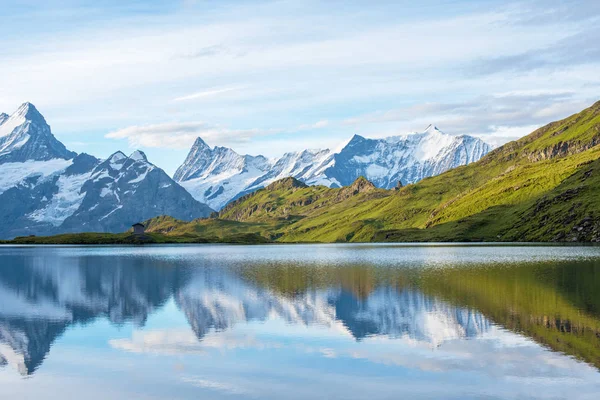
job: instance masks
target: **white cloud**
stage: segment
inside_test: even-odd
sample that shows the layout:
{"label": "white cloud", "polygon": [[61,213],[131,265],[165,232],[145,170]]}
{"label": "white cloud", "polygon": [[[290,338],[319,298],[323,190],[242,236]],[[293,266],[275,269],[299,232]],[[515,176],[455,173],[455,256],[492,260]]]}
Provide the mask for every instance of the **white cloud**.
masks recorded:
{"label": "white cloud", "polygon": [[141,147],[158,148],[189,149],[197,137],[200,137],[211,145],[224,145],[229,146],[237,144],[244,143],[257,136],[267,135],[273,133],[256,129],[240,130],[234,130],[210,125],[203,122],[183,122],[181,123],[165,123],[141,126],[133,126],[114,131],[105,135],[106,138],[115,139],[127,139],[130,147],[135,148]]}
{"label": "white cloud", "polygon": [[585,101],[578,98],[575,93],[563,90],[522,90],[478,96],[456,102],[430,102],[377,112],[346,119],[342,123],[348,126],[366,128],[366,136],[379,137],[422,130],[431,123],[435,124],[443,131],[453,134],[467,134],[479,137],[491,144],[497,146],[526,135],[543,125],[554,120],[562,119],[592,104],[592,100]]}
{"label": "white cloud", "polygon": [[329,126],[330,122],[327,120],[321,120],[311,124],[303,124],[298,127],[297,130],[306,130],[321,129]]}
{"label": "white cloud", "polygon": [[155,330],[146,332],[142,331],[134,331],[131,338],[115,339],[110,340],[109,344],[112,348],[134,353],[175,354],[205,354],[209,349],[230,350],[244,348],[264,349],[271,348],[281,348],[282,344],[275,342],[262,342],[258,340],[252,335],[227,331],[217,332],[210,332],[204,336],[201,341],[190,329],[166,329],[162,330]]}
{"label": "white cloud", "polygon": [[193,100],[202,98],[211,97],[225,93],[229,92],[243,89],[245,87],[230,87],[228,88],[214,89],[197,92],[192,94],[179,97],[172,100],[175,102]]}
{"label": "white cloud", "polygon": [[229,394],[240,395],[248,395],[248,391],[238,386],[233,385],[230,383],[221,382],[213,380],[209,380],[199,377],[182,377],[181,380],[183,382],[201,388],[208,389]]}

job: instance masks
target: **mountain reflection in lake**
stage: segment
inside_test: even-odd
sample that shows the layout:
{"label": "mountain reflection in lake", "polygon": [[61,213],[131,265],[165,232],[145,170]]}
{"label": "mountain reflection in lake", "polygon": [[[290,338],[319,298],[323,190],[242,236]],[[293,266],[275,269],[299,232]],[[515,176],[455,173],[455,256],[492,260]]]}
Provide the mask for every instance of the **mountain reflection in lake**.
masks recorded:
{"label": "mountain reflection in lake", "polygon": [[36,247],[0,247],[0,381],[4,398],[52,397],[121,398],[210,398],[233,397],[268,398],[385,398],[402,396],[412,398],[564,398],[576,391],[578,398],[595,398],[600,388],[600,247],[580,247],[305,245],[295,246]]}

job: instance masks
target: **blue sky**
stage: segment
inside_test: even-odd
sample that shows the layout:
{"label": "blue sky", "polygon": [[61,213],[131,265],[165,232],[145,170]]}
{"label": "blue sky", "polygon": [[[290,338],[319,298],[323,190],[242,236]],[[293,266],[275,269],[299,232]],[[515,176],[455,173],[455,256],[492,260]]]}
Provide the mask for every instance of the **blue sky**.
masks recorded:
{"label": "blue sky", "polygon": [[356,133],[372,138],[424,130],[430,122],[449,134],[472,134],[496,145],[530,132],[534,128],[577,111],[600,99],[600,1],[537,1],[456,0],[392,1],[337,1],[286,0],[276,1],[44,1],[1,1],[0,48],[0,111],[11,113],[25,100],[34,103],[50,123],[56,136],[71,149],[104,157],[119,149],[129,153],[138,147],[147,153],[151,161],[172,173],[183,160],[195,137],[202,136],[209,144],[230,146],[240,153],[261,154],[272,157],[303,148],[335,148]]}

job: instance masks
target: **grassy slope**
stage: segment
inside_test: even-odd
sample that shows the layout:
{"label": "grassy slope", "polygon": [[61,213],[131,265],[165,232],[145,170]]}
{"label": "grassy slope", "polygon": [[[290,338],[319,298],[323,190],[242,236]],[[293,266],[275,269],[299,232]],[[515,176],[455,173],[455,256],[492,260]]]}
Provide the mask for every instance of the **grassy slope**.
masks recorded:
{"label": "grassy slope", "polygon": [[[330,216],[349,210],[359,209],[365,204],[370,204],[390,196],[392,192],[376,188],[363,178],[359,178],[352,186],[338,189],[332,189],[321,186],[307,187],[293,187],[283,184],[273,185],[257,192],[223,210],[220,214],[220,218],[227,219],[234,219],[240,222],[271,224],[272,236],[281,241],[319,241],[323,242],[346,241],[350,240],[355,232],[349,229],[343,237],[336,231],[331,232],[324,229],[331,221]],[[294,233],[298,231],[299,226],[306,231],[298,238]],[[318,229],[320,233],[317,237],[307,233],[314,229]],[[321,224],[321,220],[324,226],[311,224]]]}
{"label": "grassy slope", "polygon": [[240,223],[236,221],[217,219],[199,219],[189,222],[179,220],[169,216],[160,216],[144,222],[147,232],[162,234],[168,236],[185,236],[194,237],[217,238],[221,239],[235,235],[258,234],[268,239],[268,233],[272,225],[259,223]]}
{"label": "grassy slope", "polygon": [[0,244],[36,245],[45,244],[78,245],[127,245],[158,244],[177,243],[181,244],[190,243],[223,243],[246,244],[256,244],[269,242],[265,238],[254,233],[241,233],[237,234],[229,233],[221,237],[211,236],[189,235],[184,234],[180,235],[167,235],[159,233],[149,233],[142,235],[135,235],[128,232],[119,234],[105,233],[84,233],[64,234],[52,236],[36,236],[18,237],[9,241],[0,241]]}
{"label": "grassy slope", "polygon": [[[298,189],[288,192],[280,189],[262,191],[235,204],[221,214],[224,219],[235,217],[236,221],[272,223],[286,213],[294,220],[288,225],[273,224],[280,241],[325,241],[416,240],[420,241],[449,240],[590,240],[595,237],[594,227],[579,236],[570,235],[570,231],[586,217],[590,217],[593,225],[598,223],[598,216],[592,212],[597,206],[597,200],[592,194],[598,186],[596,161],[600,156],[600,102],[578,114],[546,126],[521,139],[493,151],[480,161],[407,186],[397,192],[392,191],[378,192],[376,196],[365,197],[357,196],[341,202],[329,202],[325,199],[335,196],[335,189],[317,188]],[[545,215],[563,211],[578,203],[574,218],[565,227],[565,220],[550,218],[541,223],[536,208],[546,198],[557,199],[574,186],[580,187],[575,195],[565,201],[546,204]],[[591,169],[593,178],[582,181],[580,175]],[[247,210],[259,209],[266,204],[261,213],[248,215]],[[317,197],[307,205],[303,205],[298,200]]]}

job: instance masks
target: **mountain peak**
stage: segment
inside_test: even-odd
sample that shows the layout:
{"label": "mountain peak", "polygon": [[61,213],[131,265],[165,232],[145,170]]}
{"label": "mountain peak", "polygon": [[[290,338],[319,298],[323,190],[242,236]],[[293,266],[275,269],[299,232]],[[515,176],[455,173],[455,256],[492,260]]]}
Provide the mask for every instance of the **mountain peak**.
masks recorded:
{"label": "mountain peak", "polygon": [[359,176],[352,184],[351,187],[359,189],[360,191],[364,191],[364,189],[368,189],[369,190],[374,189],[376,188],[374,184],[367,179],[367,178],[363,176]]}
{"label": "mountain peak", "polygon": [[140,150],[135,150],[129,157],[129,159],[131,159],[135,161],[141,161],[148,162],[147,157],[144,152],[143,152]]}
{"label": "mountain peak", "polygon": [[0,113],[0,125],[10,117],[8,114],[4,113]]}
{"label": "mountain peak", "polygon": [[11,162],[22,162],[30,160],[40,161],[44,161],[56,158],[65,159],[71,159],[77,154],[68,150],[65,146],[52,135],[51,129],[41,114],[32,103],[26,102],[21,105],[14,113],[7,118],[4,113],[0,118],[0,164]]}
{"label": "mountain peak", "polygon": [[361,193],[368,193],[376,190],[377,188],[373,183],[363,176],[359,176],[350,186],[346,186],[341,189],[338,195],[338,200],[342,200],[357,195]]}
{"label": "mountain peak", "polygon": [[24,118],[28,120],[40,120],[40,119],[45,121],[41,114],[33,104],[29,102],[25,102],[18,108],[15,114]]}
{"label": "mountain peak", "polygon": [[427,133],[442,133],[437,126],[436,126],[433,124],[428,125],[428,126],[424,132]]}
{"label": "mountain peak", "polygon": [[366,139],[362,136],[357,134],[354,134],[351,139],[350,142],[360,141],[364,141]]}
{"label": "mountain peak", "polygon": [[354,134],[351,139],[347,143],[344,147],[345,148],[351,148],[357,145],[359,145],[367,141],[367,139],[362,136],[358,135],[359,134]]}
{"label": "mountain peak", "polygon": [[120,163],[124,161],[127,157],[122,151],[118,151],[109,156],[107,160],[108,161],[111,163]]}
{"label": "mountain peak", "polygon": [[210,149],[210,147],[201,137],[197,137],[193,145],[193,148],[203,148]]}
{"label": "mountain peak", "polygon": [[109,159],[120,159],[127,158],[127,157],[121,150],[117,151],[110,156]]}

